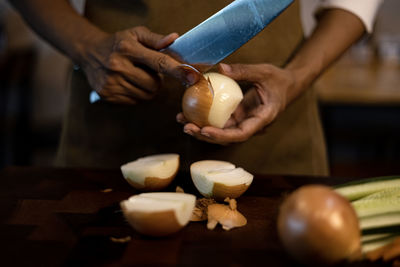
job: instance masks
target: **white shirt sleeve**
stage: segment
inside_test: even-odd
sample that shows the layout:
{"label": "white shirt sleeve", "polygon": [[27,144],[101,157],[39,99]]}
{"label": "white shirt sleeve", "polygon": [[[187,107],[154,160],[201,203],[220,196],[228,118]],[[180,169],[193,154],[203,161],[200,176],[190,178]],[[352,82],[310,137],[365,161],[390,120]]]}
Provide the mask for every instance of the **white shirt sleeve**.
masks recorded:
{"label": "white shirt sleeve", "polygon": [[317,13],[324,9],[331,8],[338,8],[343,9],[352,13],[359,17],[365,26],[368,33],[372,32],[373,26],[378,9],[383,0],[321,0],[321,1],[317,9]]}

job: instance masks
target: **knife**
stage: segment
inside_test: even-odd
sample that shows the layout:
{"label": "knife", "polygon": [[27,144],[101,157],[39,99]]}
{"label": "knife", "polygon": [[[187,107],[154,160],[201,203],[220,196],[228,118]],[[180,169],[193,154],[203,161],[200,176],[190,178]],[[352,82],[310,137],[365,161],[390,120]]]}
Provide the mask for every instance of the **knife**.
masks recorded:
{"label": "knife", "polygon": [[[160,51],[173,57],[183,63],[189,64],[202,72],[206,71],[218,63],[231,54],[255,36],[270,23],[294,1],[292,0],[236,0],[178,38],[168,47]],[[100,100],[100,96],[93,90],[90,95],[90,103]]]}

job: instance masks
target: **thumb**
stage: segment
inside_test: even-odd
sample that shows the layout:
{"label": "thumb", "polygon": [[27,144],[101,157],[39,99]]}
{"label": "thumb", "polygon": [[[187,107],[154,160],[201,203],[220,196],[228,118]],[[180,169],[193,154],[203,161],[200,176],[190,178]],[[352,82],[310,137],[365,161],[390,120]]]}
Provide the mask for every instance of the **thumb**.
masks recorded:
{"label": "thumb", "polygon": [[177,33],[172,33],[165,36],[160,40],[157,42],[154,48],[158,50],[165,48],[174,42],[179,36]]}
{"label": "thumb", "polygon": [[228,65],[228,64],[221,63],[220,65],[219,63],[219,69],[220,73],[230,77],[235,80],[240,81],[256,82],[259,81],[260,77],[259,70],[257,65],[241,64],[232,64]]}
{"label": "thumb", "polygon": [[137,27],[133,28],[133,31],[137,38],[139,42],[146,46],[147,47],[157,50],[159,50],[166,47],[176,40],[179,36],[177,33],[172,33],[168,35],[164,36],[160,34],[155,33],[151,31],[147,28],[143,26],[139,26],[141,27]]}

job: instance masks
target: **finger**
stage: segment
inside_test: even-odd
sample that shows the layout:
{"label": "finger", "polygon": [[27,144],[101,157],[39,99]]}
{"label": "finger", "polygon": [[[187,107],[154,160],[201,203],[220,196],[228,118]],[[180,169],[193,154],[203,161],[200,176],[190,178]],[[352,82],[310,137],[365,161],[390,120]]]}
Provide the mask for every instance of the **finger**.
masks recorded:
{"label": "finger", "polygon": [[155,49],[159,50],[165,48],[173,43],[179,36],[177,33],[171,33],[164,37],[156,44]]}
{"label": "finger", "polygon": [[151,94],[139,89],[128,82],[127,81],[123,82],[121,81],[119,84],[103,88],[100,92],[101,98],[107,99],[116,96],[124,96],[135,99],[136,103],[139,100],[150,100],[154,98],[155,94]]}
{"label": "finger", "polygon": [[148,67],[157,73],[162,73],[174,77],[179,80],[183,83],[190,84],[190,79],[189,74],[184,71],[181,67],[182,64],[177,61],[171,57],[163,53],[151,49],[146,47],[139,43],[135,45],[125,42],[121,42],[118,48],[118,51],[128,57],[136,64],[141,64]]}
{"label": "finger", "polygon": [[[245,109],[245,106],[242,101],[236,109],[231,116],[230,120],[227,121],[230,122],[232,118],[235,122],[235,125],[239,124],[239,123],[245,119],[248,115]],[[227,124],[226,127],[229,127]]]}
{"label": "finger", "polygon": [[159,76],[151,70],[147,70],[140,67],[133,66],[129,71],[122,71],[122,75],[124,79],[136,87],[141,89],[143,92],[143,90],[151,95],[153,95],[159,91],[161,84],[161,80]]}
{"label": "finger", "polygon": [[110,103],[117,104],[132,105],[137,104],[137,101],[133,98],[123,95],[113,95],[103,99]]}
{"label": "finger", "polygon": [[187,87],[192,85],[196,83],[200,78],[201,77],[201,73],[196,69],[193,66],[185,64],[182,64],[177,67],[184,73],[186,80],[186,85]]}
{"label": "finger", "polygon": [[111,73],[106,79],[102,89],[98,92],[102,98],[111,97],[115,95],[123,95],[129,97],[133,97],[139,99],[145,100],[149,100],[153,98],[155,94],[144,90],[139,88],[135,85],[128,81],[122,76],[118,74],[112,75]]}
{"label": "finger", "polygon": [[141,49],[138,49],[135,59],[136,61],[149,67],[153,70],[158,73],[165,74],[173,77],[179,80],[184,83],[190,83],[189,78],[190,80],[189,74],[186,74],[184,70],[180,67],[182,63],[180,63],[171,57],[163,53],[145,48]]}
{"label": "finger", "polygon": [[194,134],[193,137],[201,141],[208,142],[206,143],[216,144],[224,146],[229,145],[229,143],[223,142],[218,140],[212,139],[201,134]]}
{"label": "finger", "polygon": [[197,134],[200,133],[201,128],[196,125],[192,123],[188,123],[186,124],[185,125],[183,131],[188,134],[191,135]]}
{"label": "finger", "polygon": [[225,122],[224,128],[231,128],[237,125],[237,121],[232,117],[231,118],[230,117],[226,123]]}
{"label": "finger", "polygon": [[178,113],[176,117],[177,122],[183,124],[189,123],[188,122],[188,121],[183,114],[184,113]]}
{"label": "finger", "polygon": [[260,73],[260,65],[238,64],[232,64],[230,65],[221,63],[220,65],[219,63],[219,71],[223,74],[230,77],[235,80],[240,81],[256,82],[260,81],[261,78],[263,78]]}
{"label": "finger", "polygon": [[126,96],[135,98],[139,100],[149,100],[153,99],[156,94],[156,91],[152,92],[147,91],[143,89],[144,88],[138,86],[134,83],[132,81],[128,80],[124,77],[120,77],[119,86],[114,89],[116,94],[124,95]]}
{"label": "finger", "polygon": [[231,128],[237,125],[246,118],[247,114],[244,110],[243,102],[242,104],[241,102],[228,120],[224,126],[224,128]]}
{"label": "finger", "polygon": [[159,50],[169,45],[179,37],[180,36],[176,33],[172,33],[168,35],[165,36],[151,31],[147,28],[142,26],[138,27],[136,27],[132,29],[131,30],[137,38],[138,41],[143,44],[147,47],[154,49]]}
{"label": "finger", "polygon": [[171,57],[158,51],[161,47],[171,42],[177,38],[177,34],[173,33],[165,37],[159,34],[154,33],[143,27],[138,27],[131,29],[131,30],[136,41],[122,40],[116,45],[116,50],[132,58],[133,62],[142,64],[149,67],[156,72],[168,75],[174,77],[184,83],[188,83],[187,75],[179,66],[182,64]]}
{"label": "finger", "polygon": [[202,141],[209,143],[221,145],[227,145],[230,143],[223,140],[217,139],[212,138],[206,134],[205,134],[201,132],[199,133],[194,133],[193,136],[195,138]]}
{"label": "finger", "polygon": [[123,56],[115,57],[110,58],[108,63],[107,68],[116,73],[116,75],[120,74],[127,80],[141,88],[146,90],[151,93],[155,93],[159,89],[160,85],[160,79],[158,75],[151,70],[146,70],[142,68],[135,66],[130,60]]}
{"label": "finger", "polygon": [[160,34],[152,32],[148,28],[143,26],[138,26],[140,27],[135,27],[130,30],[139,42],[147,47],[155,49],[157,49],[156,47],[161,43],[164,36]]}
{"label": "finger", "polygon": [[208,132],[203,131],[204,128],[211,128],[215,129],[220,130],[220,129],[209,126],[207,127],[201,128],[196,125],[192,123],[187,123],[184,127],[184,132],[196,138],[196,139],[210,143],[225,145],[229,143],[227,142],[225,142],[225,140],[214,138],[206,133]]}
{"label": "finger", "polygon": [[212,127],[205,127],[201,129],[202,135],[208,136],[210,139],[215,140],[221,143],[232,143],[243,142],[249,139],[250,137],[263,128],[263,124],[261,119],[257,117],[252,117],[247,119],[240,123],[237,127],[220,129]]}
{"label": "finger", "polygon": [[202,133],[200,128],[194,124],[192,123],[188,123],[186,119],[181,112],[177,116],[177,121],[181,123],[185,124],[184,129],[183,131],[187,134],[188,134],[199,140],[204,141],[210,143],[218,144],[223,145],[227,145],[224,143],[219,143],[218,140],[214,140],[203,134]]}
{"label": "finger", "polygon": [[184,128],[184,132],[188,134],[201,141],[202,141],[215,144],[223,145],[227,145],[228,143],[215,139],[209,137],[207,134],[203,134],[200,128],[190,123],[187,123]]}

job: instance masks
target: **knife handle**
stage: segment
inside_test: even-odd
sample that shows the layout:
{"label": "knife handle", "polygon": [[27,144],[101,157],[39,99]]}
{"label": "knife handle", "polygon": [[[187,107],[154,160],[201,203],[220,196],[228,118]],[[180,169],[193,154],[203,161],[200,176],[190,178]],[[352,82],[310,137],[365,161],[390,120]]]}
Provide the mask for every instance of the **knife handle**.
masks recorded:
{"label": "knife handle", "polygon": [[[198,75],[202,75],[200,71],[191,65],[187,64],[181,64],[180,67],[186,72],[194,72]],[[89,102],[91,103],[95,103],[101,100],[101,98],[99,94],[95,91],[93,89],[90,93],[89,98]]]}

